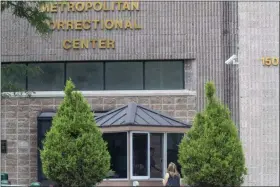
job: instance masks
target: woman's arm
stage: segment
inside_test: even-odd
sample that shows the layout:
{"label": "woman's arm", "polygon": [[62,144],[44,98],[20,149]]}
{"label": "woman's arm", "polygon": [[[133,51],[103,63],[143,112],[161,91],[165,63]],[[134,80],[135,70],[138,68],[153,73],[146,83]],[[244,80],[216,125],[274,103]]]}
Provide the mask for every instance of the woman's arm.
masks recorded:
{"label": "woman's arm", "polygon": [[164,178],[162,182],[164,187],[165,185],[166,187],[166,185],[168,181],[169,175],[170,174],[166,173]]}

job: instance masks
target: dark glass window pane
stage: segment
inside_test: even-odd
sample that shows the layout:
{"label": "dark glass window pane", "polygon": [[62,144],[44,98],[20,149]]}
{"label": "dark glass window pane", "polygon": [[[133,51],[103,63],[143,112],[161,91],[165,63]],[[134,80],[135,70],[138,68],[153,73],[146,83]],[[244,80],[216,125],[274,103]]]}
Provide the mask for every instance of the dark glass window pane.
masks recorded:
{"label": "dark glass window pane", "polygon": [[133,176],[147,176],[148,174],[148,155],[147,151],[148,145],[148,134],[134,133],[133,136],[133,149],[132,147],[133,155]]}
{"label": "dark glass window pane", "polygon": [[106,65],[106,80],[105,84],[106,86],[106,90],[138,90],[143,89],[143,66],[142,62],[107,62]]}
{"label": "dark glass window pane", "polygon": [[167,167],[171,161],[172,162],[176,164],[178,171],[181,175],[181,167],[178,162],[178,147],[184,135],[185,134],[169,133],[167,135]]}
{"label": "dark glass window pane", "polygon": [[150,177],[153,178],[162,178],[163,176],[163,162],[162,164],[163,156],[163,134],[159,133],[151,133],[150,136]]}
{"label": "dark glass window pane", "polygon": [[111,156],[111,170],[114,171],[108,178],[127,178],[127,133],[105,133],[103,134],[103,138],[108,144],[108,150]]}
{"label": "dark glass window pane", "polygon": [[67,72],[66,70],[67,75],[67,79],[70,77],[74,83],[77,89],[82,90],[103,90],[103,64],[102,62],[98,63],[83,63],[77,62],[79,63],[67,63],[66,68],[67,66]]}
{"label": "dark glass window pane", "polygon": [[149,61],[145,62],[145,89],[150,90],[154,90],[173,89],[183,89],[183,81],[184,77],[183,72],[183,66],[182,61]]}
{"label": "dark glass window pane", "polygon": [[27,68],[26,64],[2,64],[1,71],[1,91],[8,92],[25,91],[26,89],[26,76]]}
{"label": "dark glass window pane", "polygon": [[64,89],[64,64],[62,63],[41,63],[39,64],[29,64],[28,66],[36,68],[37,67],[39,67],[42,71],[42,73],[38,75],[33,75],[28,74],[28,90],[33,91],[60,91]]}
{"label": "dark glass window pane", "polygon": [[[38,147],[41,149],[43,149],[43,143],[42,143],[45,138],[46,133],[50,130],[52,121],[50,120],[39,120],[38,123],[38,135],[37,133],[38,139]],[[39,177],[39,181],[46,180],[48,180],[46,176],[44,174],[42,170],[42,164],[40,156],[40,151],[38,151],[38,155],[37,156],[39,160],[38,168],[39,172],[38,170]]]}

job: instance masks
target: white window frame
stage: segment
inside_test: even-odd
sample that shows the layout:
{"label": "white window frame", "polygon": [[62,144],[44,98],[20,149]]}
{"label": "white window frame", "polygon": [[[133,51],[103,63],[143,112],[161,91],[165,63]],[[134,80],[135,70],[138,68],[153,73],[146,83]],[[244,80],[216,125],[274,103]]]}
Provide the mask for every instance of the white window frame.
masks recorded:
{"label": "white window frame", "polygon": [[164,178],[166,171],[167,173],[167,133],[164,133],[163,138],[164,138],[163,145],[163,176]]}
{"label": "white window frame", "polygon": [[[150,177],[150,132],[143,132],[137,131],[134,131],[130,132],[130,177],[132,180],[139,179],[149,179]],[[148,160],[147,165],[147,176],[133,176],[133,134],[147,134],[148,140],[147,145],[148,143],[147,148],[147,162]]]}
{"label": "white window frame", "polygon": [[[167,133],[157,132],[147,132],[135,131],[131,131],[130,134],[130,179],[135,180],[140,179],[147,179],[158,180],[162,180],[162,178],[151,178],[150,173],[150,138],[151,134],[162,134],[163,141],[162,142],[162,148],[163,146],[162,153],[162,168],[163,166],[162,173],[162,177],[164,177],[166,172],[167,166]],[[147,149],[148,157],[148,175],[146,176],[133,176],[133,134],[147,134],[148,140],[148,145]]]}

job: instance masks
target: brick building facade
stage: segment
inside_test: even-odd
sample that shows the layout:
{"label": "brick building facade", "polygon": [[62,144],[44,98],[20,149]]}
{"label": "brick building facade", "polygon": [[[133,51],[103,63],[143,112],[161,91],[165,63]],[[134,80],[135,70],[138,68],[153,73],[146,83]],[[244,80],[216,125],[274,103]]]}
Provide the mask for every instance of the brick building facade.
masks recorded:
{"label": "brick building facade", "polygon": [[[3,154],[1,162],[1,170],[9,173],[9,177],[13,185],[14,184],[28,184],[32,181],[36,181],[37,177],[37,116],[43,111],[52,111],[58,106],[62,99],[63,98],[31,98],[29,99],[10,99],[2,100],[2,131],[3,132],[2,139],[8,139],[8,154]],[[162,112],[183,120],[186,119],[192,119],[196,112],[195,107],[196,100],[195,95],[178,96],[145,96],[123,97],[119,96],[87,97],[88,102],[91,104],[93,110],[108,110],[123,106],[131,102],[135,102],[142,105]]]}
{"label": "brick building facade", "polygon": [[[279,22],[279,3],[205,2],[179,2],[140,2],[139,11],[116,11],[100,12],[90,11],[86,12],[54,13],[49,14],[56,20],[86,20],[90,18],[120,20],[131,19],[136,21],[142,28],[138,30],[110,30],[54,31],[49,37],[41,37],[26,21],[13,17],[8,11],[1,14],[1,57],[2,63],[10,62],[27,63],[31,62],[56,63],[80,62],[141,61],[182,60],[184,65],[182,69],[184,87],[179,89],[118,91],[102,90],[90,90],[82,91],[95,111],[107,111],[124,105],[131,101],[138,103],[183,121],[192,120],[196,112],[202,110],[205,104],[204,93],[204,84],[209,80],[213,80],[217,87],[217,93],[220,99],[229,106],[234,120],[240,131],[241,138],[244,143],[245,151],[249,173],[245,185],[279,185],[279,171],[273,165],[279,164],[279,149],[276,141],[279,136],[279,108],[279,69],[266,70],[259,64],[256,69],[252,69],[249,63],[255,63],[255,57],[250,56],[252,51],[258,55],[279,55],[279,31],[271,33],[275,46],[269,54],[259,54],[266,51],[266,47],[257,52],[253,50],[266,43],[266,37],[259,33],[265,33],[260,29],[264,29],[258,22],[267,23],[273,30]],[[8,143],[8,154],[1,154],[1,171],[9,172],[9,177],[13,184],[27,184],[37,179],[37,117],[43,111],[55,110],[63,96],[62,90],[38,91],[29,98],[17,98],[1,99],[1,139],[6,139]],[[271,101],[276,104],[273,110],[274,120],[270,120],[271,132],[274,138],[270,141],[264,140],[268,135],[260,135],[264,131],[264,127],[254,128],[255,121],[246,115],[248,110],[244,105],[253,105],[260,97],[251,97],[247,83],[257,84],[252,76],[249,82],[249,77],[257,72],[267,73],[267,82],[271,81],[268,76],[274,77],[273,88],[275,100]],[[91,38],[108,38],[115,41],[115,49],[63,49],[62,41],[77,38],[86,39]],[[239,56],[240,68],[233,66],[228,66],[224,63],[233,53]],[[255,36],[261,37],[261,44],[249,37],[246,33],[252,34],[250,28],[259,29]],[[264,14],[260,12],[267,12],[266,16],[254,22],[250,22],[251,14],[259,16]],[[256,146],[260,156],[258,161],[254,160],[253,156]],[[262,89],[266,93],[266,87],[260,82],[256,89]],[[270,118],[260,112],[264,120]],[[263,151],[270,146],[274,151]],[[275,9],[274,14],[270,15],[270,9]],[[261,100],[263,106],[269,100]],[[256,141],[260,143],[257,145],[249,142]],[[247,48],[253,43],[255,48]],[[259,107],[250,110],[261,110]],[[251,27],[250,23],[256,25]]]}

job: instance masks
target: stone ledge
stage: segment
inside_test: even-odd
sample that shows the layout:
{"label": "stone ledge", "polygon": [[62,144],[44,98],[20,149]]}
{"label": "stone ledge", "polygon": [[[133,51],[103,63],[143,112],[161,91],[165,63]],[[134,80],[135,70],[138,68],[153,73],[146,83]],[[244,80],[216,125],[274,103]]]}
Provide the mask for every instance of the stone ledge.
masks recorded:
{"label": "stone ledge", "polygon": [[[81,92],[85,97],[96,96],[188,96],[188,95],[192,96],[196,96],[196,91],[184,90],[127,90],[123,90],[117,91],[119,90],[108,91],[82,91]],[[64,92],[62,91],[39,91],[34,93],[31,97],[34,98],[44,98],[49,97],[53,98],[56,97],[64,97]],[[15,94],[15,96],[10,96],[13,97],[18,97],[16,98],[26,97],[26,95],[24,94]],[[8,93],[12,95],[14,94],[12,93]]]}

